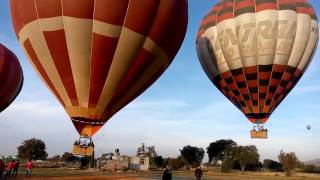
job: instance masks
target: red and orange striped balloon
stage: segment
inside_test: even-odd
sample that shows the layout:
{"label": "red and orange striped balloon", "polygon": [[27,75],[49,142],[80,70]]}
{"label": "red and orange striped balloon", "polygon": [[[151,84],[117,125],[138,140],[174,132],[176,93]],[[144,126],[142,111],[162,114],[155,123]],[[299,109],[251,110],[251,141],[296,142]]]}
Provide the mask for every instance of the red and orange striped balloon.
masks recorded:
{"label": "red and orange striped balloon", "polygon": [[266,122],[271,114],[299,80],[309,65],[315,51],[319,36],[319,31],[316,14],[314,10],[307,0],[223,0],[214,6],[211,11],[203,20],[198,33],[197,40],[197,49],[199,58],[203,68],[214,85],[236,106],[243,112],[252,123],[262,124]]}
{"label": "red and orange striped balloon", "polygon": [[64,107],[79,133],[84,136],[91,136],[95,133],[118,111],[148,88],[167,69],[180,47],[185,35],[188,20],[187,9],[187,0],[60,0],[10,0],[12,18],[16,34],[21,45],[32,64],[42,79]]}
{"label": "red and orange striped balloon", "polygon": [[16,56],[8,49],[0,43],[0,112],[1,112],[9,106],[14,100],[20,92],[22,88],[23,82],[23,74],[22,69],[18,60]]}

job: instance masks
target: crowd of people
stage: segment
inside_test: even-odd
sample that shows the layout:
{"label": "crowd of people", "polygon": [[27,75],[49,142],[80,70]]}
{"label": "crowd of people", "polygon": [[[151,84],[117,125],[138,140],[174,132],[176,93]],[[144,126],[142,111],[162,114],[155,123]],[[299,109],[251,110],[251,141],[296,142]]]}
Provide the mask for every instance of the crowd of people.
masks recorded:
{"label": "crowd of people", "polygon": [[88,142],[86,141],[82,141],[78,140],[80,141],[76,140],[74,143],[74,145],[80,145],[82,147],[94,147],[94,145],[93,141]]}
{"label": "crowd of people", "polygon": [[[14,177],[18,175],[18,173],[20,166],[20,161],[18,160],[11,160],[7,162],[7,165],[1,158],[0,160],[0,179],[10,179],[10,177]],[[30,160],[29,160],[24,167],[26,168],[26,176],[31,176],[31,171],[33,167],[32,161]]]}

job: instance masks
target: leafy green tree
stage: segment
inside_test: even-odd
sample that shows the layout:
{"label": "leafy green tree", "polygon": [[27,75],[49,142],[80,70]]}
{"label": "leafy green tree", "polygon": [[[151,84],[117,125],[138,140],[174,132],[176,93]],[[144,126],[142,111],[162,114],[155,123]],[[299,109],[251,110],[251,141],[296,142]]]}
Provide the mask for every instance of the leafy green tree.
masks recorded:
{"label": "leafy green tree", "polygon": [[222,161],[224,160],[225,152],[227,149],[231,149],[233,147],[237,146],[237,143],[230,139],[222,139],[211,143],[210,144],[207,148],[207,152],[209,159],[209,163],[213,162],[215,165],[219,160]]}
{"label": "leafy green tree", "polygon": [[239,164],[241,168],[242,174],[244,174],[244,169],[245,171],[246,166],[251,165],[256,165],[259,161],[259,155],[256,146],[252,145],[250,146],[239,146],[232,148],[232,152],[233,160],[239,163]]}
{"label": "leafy green tree", "polygon": [[280,154],[278,156],[279,160],[282,165],[283,170],[285,171],[287,176],[290,176],[292,172],[297,166],[299,162],[299,161],[295,153],[293,152],[287,153],[281,150]]}
{"label": "leafy green tree", "polygon": [[155,156],[153,160],[155,165],[155,166],[160,167],[162,167],[164,164],[164,160],[162,156],[156,156],[156,158]]}
{"label": "leafy green tree", "polygon": [[194,166],[199,165],[204,157],[204,152],[203,148],[194,147],[189,145],[182,147],[182,150],[180,150],[181,156],[188,164]]}
{"label": "leafy green tree", "polygon": [[25,140],[23,141],[21,145],[17,148],[18,150],[18,157],[21,158],[26,159],[43,160],[47,158],[48,154],[46,151],[46,147],[45,143],[41,140],[40,139],[32,138],[33,139]]}

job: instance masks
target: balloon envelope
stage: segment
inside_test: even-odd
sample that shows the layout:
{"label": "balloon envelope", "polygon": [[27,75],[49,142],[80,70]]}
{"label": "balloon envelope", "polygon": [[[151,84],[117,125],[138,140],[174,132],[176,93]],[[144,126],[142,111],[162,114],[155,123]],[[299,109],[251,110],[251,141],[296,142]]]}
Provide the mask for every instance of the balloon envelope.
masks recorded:
{"label": "balloon envelope", "polygon": [[14,100],[22,89],[23,81],[23,74],[22,69],[18,60],[16,56],[8,49],[0,43],[0,112],[7,108]]}
{"label": "balloon envelope", "polygon": [[245,0],[241,1],[235,0],[223,0],[212,8],[210,12],[203,20],[199,29],[197,40],[197,52],[202,66],[209,78],[220,91],[239,109],[243,112],[252,123],[262,124],[266,122],[271,114],[280,103],[295,85],[304,73],[310,63],[318,41],[319,31],[316,14],[311,5],[305,0]]}
{"label": "balloon envelope", "polygon": [[30,61],[44,82],[61,103],[72,120],[80,135],[91,136],[98,131],[109,118],[148,88],[167,68],[175,56],[184,38],[187,25],[187,0],[139,0],[133,1],[123,0],[10,0],[12,18],[15,31],[19,41]]}
{"label": "balloon envelope", "polygon": [[311,125],[308,125],[306,126],[309,131],[311,129]]}

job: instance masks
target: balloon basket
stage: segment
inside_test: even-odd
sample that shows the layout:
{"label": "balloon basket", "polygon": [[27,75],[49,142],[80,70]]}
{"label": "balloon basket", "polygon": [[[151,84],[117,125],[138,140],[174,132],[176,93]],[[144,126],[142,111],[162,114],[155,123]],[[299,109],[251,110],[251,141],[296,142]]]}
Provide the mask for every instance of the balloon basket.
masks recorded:
{"label": "balloon basket", "polygon": [[268,137],[268,130],[263,128],[263,127],[258,125],[256,129],[256,126],[254,126],[252,130],[250,132],[251,138],[260,139],[267,139]]}
{"label": "balloon basket", "polygon": [[88,137],[80,137],[78,141],[75,141],[74,146],[73,144],[73,149],[72,154],[76,156],[93,156],[94,150],[94,145],[92,139]]}

